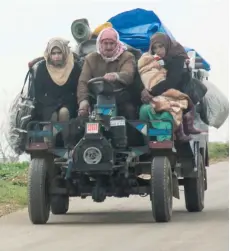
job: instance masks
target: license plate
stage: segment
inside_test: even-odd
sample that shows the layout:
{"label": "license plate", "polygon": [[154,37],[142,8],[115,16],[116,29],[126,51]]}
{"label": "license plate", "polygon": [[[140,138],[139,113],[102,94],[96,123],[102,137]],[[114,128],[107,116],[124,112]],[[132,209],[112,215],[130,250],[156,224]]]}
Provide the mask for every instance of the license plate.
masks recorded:
{"label": "license plate", "polygon": [[97,123],[87,123],[86,132],[89,134],[97,134],[99,131],[99,124]]}
{"label": "license plate", "polygon": [[120,126],[125,126],[125,120],[110,120],[110,125],[111,127]]}

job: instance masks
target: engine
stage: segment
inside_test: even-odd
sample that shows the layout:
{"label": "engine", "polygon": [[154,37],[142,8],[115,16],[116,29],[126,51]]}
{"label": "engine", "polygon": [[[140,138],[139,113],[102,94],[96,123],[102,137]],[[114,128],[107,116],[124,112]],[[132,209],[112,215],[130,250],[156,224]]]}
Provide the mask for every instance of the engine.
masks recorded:
{"label": "engine", "polygon": [[89,170],[107,170],[112,168],[115,162],[115,156],[119,149],[124,149],[127,147],[126,124],[125,117],[110,117],[110,126],[106,128],[101,122],[90,122],[86,123],[85,132],[84,137],[80,141],[75,147],[73,153],[73,161],[75,164],[77,169],[84,171]]}

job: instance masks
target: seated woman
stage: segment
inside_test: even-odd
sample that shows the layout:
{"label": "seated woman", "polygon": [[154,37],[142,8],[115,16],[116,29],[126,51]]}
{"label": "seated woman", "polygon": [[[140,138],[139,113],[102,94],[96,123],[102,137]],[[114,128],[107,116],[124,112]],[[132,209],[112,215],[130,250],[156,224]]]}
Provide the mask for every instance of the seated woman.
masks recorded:
{"label": "seated woman", "polygon": [[76,117],[77,105],[76,91],[77,89],[78,79],[80,75],[80,68],[74,60],[73,54],[68,46],[69,42],[64,39],[60,38],[52,38],[48,43],[44,55],[44,60],[40,61],[34,75],[34,81],[36,105],[36,114],[37,120],[42,121],[62,121],[62,122],[70,120],[72,118]]}
{"label": "seated woman", "polygon": [[[140,112],[140,119],[148,119],[152,120],[157,119],[172,119],[176,128],[176,134],[179,140],[187,141],[191,139],[191,137],[184,134],[199,134],[201,131],[193,127],[194,117],[194,106],[190,98],[185,94],[180,91],[183,83],[182,74],[183,76],[185,60],[188,59],[187,53],[181,45],[175,41],[172,41],[168,35],[161,33],[157,33],[152,36],[150,48],[148,53],[143,54],[138,63],[138,70],[145,88],[142,92],[142,100],[146,105],[142,105]],[[164,60],[160,62],[165,64],[165,69],[160,64],[156,58],[154,58],[154,54],[163,59]],[[161,123],[155,124],[154,122],[154,127],[160,127]],[[186,113],[184,117],[182,113]]]}
{"label": "seated woman", "polygon": [[[79,106],[79,115],[87,115],[89,108],[90,104],[89,99],[89,93],[87,84],[90,79],[97,77],[104,77],[105,80],[115,83],[117,80],[122,82],[125,86],[130,87],[133,83],[135,72],[135,59],[133,55],[129,52],[124,44],[120,42],[119,38],[119,34],[112,28],[107,28],[102,30],[99,34],[97,38],[97,52],[93,52],[86,56],[80,77],[78,86],[77,90],[77,94]],[[122,97],[117,100],[118,107],[118,111],[119,115],[123,115],[128,119],[134,119],[136,116],[136,112],[134,107],[131,102],[131,95],[126,91],[124,91]]]}

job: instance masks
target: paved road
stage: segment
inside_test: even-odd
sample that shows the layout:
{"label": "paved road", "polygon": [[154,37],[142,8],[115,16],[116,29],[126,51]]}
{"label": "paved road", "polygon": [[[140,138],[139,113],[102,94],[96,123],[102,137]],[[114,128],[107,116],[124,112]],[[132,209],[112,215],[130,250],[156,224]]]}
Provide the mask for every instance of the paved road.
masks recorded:
{"label": "paved road", "polygon": [[228,239],[229,235],[228,230],[228,197],[228,162],[223,162],[210,167],[208,172],[209,186],[206,196],[205,210],[201,213],[188,213],[185,209],[183,196],[180,201],[174,199],[174,207],[173,218],[170,223],[154,223],[151,216],[150,203],[148,198],[133,197],[129,199],[107,199],[104,203],[100,204],[93,203],[90,199],[83,200],[75,199],[71,202],[71,208],[70,213],[64,216],[51,216],[48,225],[38,226],[30,224],[26,210],[9,215],[0,219],[0,251],[78,251],[132,251],[169,251],[173,250],[178,251],[228,251]]}

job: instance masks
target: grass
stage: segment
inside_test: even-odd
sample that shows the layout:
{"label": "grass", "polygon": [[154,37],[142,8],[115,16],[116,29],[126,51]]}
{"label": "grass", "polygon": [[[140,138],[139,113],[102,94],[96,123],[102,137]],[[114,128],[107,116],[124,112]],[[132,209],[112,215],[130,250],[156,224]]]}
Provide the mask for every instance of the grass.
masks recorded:
{"label": "grass", "polygon": [[229,156],[229,144],[227,143],[220,143],[212,142],[210,143],[209,144],[209,156],[211,163],[220,161],[224,160],[228,160]]}
{"label": "grass", "polygon": [[27,177],[28,163],[12,163],[10,164],[0,164],[0,217],[5,214],[13,211],[22,207],[26,206],[27,202],[27,192],[26,188],[27,184]]}
{"label": "grass", "polygon": [[[20,163],[0,164],[0,217],[5,214],[12,212],[27,205],[27,174],[29,163]],[[209,149],[210,163],[214,163],[219,161],[228,160],[229,156],[229,145],[226,143],[216,143],[212,142],[214,143],[209,143]]]}

